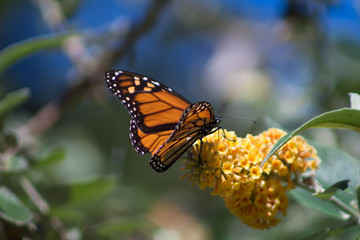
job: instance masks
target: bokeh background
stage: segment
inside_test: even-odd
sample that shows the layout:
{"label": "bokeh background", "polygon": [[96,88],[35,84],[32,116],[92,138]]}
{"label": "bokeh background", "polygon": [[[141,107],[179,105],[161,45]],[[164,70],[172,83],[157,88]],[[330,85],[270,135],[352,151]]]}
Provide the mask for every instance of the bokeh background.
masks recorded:
{"label": "bokeh background", "polygon": [[[148,76],[170,87],[191,101],[209,101],[217,113],[223,105],[222,115],[229,116],[220,125],[241,135],[260,133],[272,125],[292,130],[314,116],[333,109],[349,106],[349,92],[360,92],[360,2],[355,0],[241,0],[158,0],[82,0],[1,0],[0,5],[0,50],[27,39],[71,32],[79,36],[63,44],[61,48],[39,51],[11,65],[0,77],[0,94],[26,87],[30,89],[30,99],[6,123],[11,128],[19,128],[35,118],[45,108],[52,104],[65,105],[53,122],[38,133],[37,150],[46,151],[55,148],[63,148],[66,154],[64,160],[30,173],[40,193],[49,201],[52,214],[58,217],[75,239],[300,239],[335,221],[326,215],[307,208],[295,201],[291,202],[288,214],[280,225],[270,230],[260,231],[245,226],[229,213],[220,199],[196,188],[180,178],[180,164],[176,163],[165,173],[157,174],[148,165],[149,155],[140,156],[133,150],[128,135],[130,116],[117,98],[111,96],[102,80],[104,72],[111,69],[122,69]],[[319,129],[308,131],[304,135],[310,140],[339,147],[355,156],[360,157],[359,133],[342,130]],[[94,179],[112,179],[109,190],[88,199],[85,192],[76,199],[71,195],[72,187]],[[257,123],[236,119],[240,118],[255,118]],[[353,237],[356,230],[352,229],[345,235]],[[345,239],[342,235],[330,239]]]}

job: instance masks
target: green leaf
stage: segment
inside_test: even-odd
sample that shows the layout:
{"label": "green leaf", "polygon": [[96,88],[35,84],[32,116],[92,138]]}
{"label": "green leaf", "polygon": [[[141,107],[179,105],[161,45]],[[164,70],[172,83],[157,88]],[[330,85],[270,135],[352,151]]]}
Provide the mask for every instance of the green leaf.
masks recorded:
{"label": "green leaf", "polygon": [[349,93],[350,96],[351,108],[355,109],[360,110],[360,95],[356,93]]}
{"label": "green leaf", "polygon": [[342,128],[349,129],[357,131],[360,131],[360,110],[348,108],[345,108],[337,110],[331,111],[320,115],[312,119],[304,124],[298,128],[290,132],[278,140],[269,153],[262,162],[260,166],[262,167],[271,156],[278,150],[288,141],[294,136],[307,129],[312,128],[322,127],[333,128]]}
{"label": "green leaf", "polygon": [[5,187],[0,187],[0,218],[1,218],[6,221],[13,223],[17,225],[23,225],[27,223],[31,220],[32,216],[32,215],[30,211],[17,197],[17,196]]}
{"label": "green leaf", "polygon": [[108,178],[104,179],[98,179],[90,181],[83,183],[77,183],[72,185],[71,188],[71,195],[70,200],[69,202],[73,204],[81,204],[85,202],[101,196],[106,194],[115,187],[116,181],[115,183],[115,179],[111,178]]}
{"label": "green leaf", "polygon": [[320,193],[314,194],[313,195],[319,198],[324,199],[330,199],[340,188],[340,190],[344,190],[348,188],[350,180],[343,180],[334,184]]}
{"label": "green leaf", "polygon": [[69,37],[77,35],[73,33],[66,33],[64,34],[54,34],[48,35],[27,39],[23,41],[13,44],[0,51],[0,74],[5,71],[5,69],[15,62],[37,51],[41,50],[57,48],[61,48],[62,43]]}
{"label": "green leaf", "polygon": [[325,239],[329,236],[331,232],[331,228],[330,227],[326,227],[326,228],[319,231],[307,237],[301,239],[304,240],[321,240]]}
{"label": "green leaf", "polygon": [[2,129],[6,118],[6,115],[12,110],[20,105],[28,99],[29,95],[29,91],[26,87],[22,89],[18,90],[8,93],[0,102],[0,129]]}
{"label": "green leaf", "polygon": [[41,154],[41,155],[37,157],[37,159],[35,167],[39,168],[43,168],[57,163],[65,159],[66,153],[64,148],[55,148],[42,153]]}
{"label": "green leaf", "polygon": [[[339,223],[334,226],[330,227],[328,226],[321,230],[307,237],[301,239],[304,240],[318,240],[329,239],[330,236],[342,235],[340,234],[343,233],[348,229],[355,225],[356,224],[350,224],[345,222],[340,224]],[[340,239],[344,239],[347,237],[341,236]]]}
{"label": "green leaf", "polygon": [[[356,193],[356,185],[360,183],[360,167],[359,160],[338,148],[331,146],[316,143],[312,143],[316,149],[318,153],[318,155],[322,161],[319,168],[316,172],[316,178],[320,181],[323,186],[331,186],[334,182],[339,181],[345,179],[350,179],[349,186],[349,191],[341,192],[343,191],[339,191],[335,194],[348,195],[348,192]],[[354,195],[350,197],[353,199],[356,197]]]}
{"label": "green leaf", "polygon": [[[360,165],[357,159],[337,148],[332,146],[328,146],[316,143],[312,143],[318,151],[318,155],[322,161],[318,169],[315,176],[318,182],[323,186],[331,186],[335,182],[347,178],[351,180],[348,185],[349,191],[337,191],[334,195],[345,204],[352,208],[351,203],[355,198],[356,186],[360,181]],[[308,207],[321,212],[338,219],[348,219],[349,215],[345,213],[327,200],[315,197],[309,192],[302,189],[296,189],[289,192],[301,203]],[[341,189],[347,187],[347,184],[340,184]]]}
{"label": "green leaf", "polygon": [[86,219],[87,218],[86,213],[79,208],[75,207],[70,207],[62,206],[60,207],[52,207],[51,210],[51,215],[56,217],[70,225],[81,225]]}
{"label": "green leaf", "polygon": [[314,197],[311,193],[303,189],[297,188],[297,189],[290,191],[290,195],[295,198],[298,202],[308,207],[317,211],[319,211],[339,220],[345,220],[349,219],[350,216],[346,214],[332,204],[328,201],[318,198]]}
{"label": "green leaf", "polygon": [[23,103],[29,98],[30,92],[28,88],[24,88],[19,90],[18,90],[8,93],[0,102],[0,117],[2,117],[9,112]]}

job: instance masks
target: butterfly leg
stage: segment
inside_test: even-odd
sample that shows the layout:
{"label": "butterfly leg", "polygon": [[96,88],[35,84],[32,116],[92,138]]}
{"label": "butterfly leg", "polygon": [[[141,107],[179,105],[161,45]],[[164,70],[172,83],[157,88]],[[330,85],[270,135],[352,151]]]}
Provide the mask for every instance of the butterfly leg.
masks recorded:
{"label": "butterfly leg", "polygon": [[[216,128],[209,133],[210,134],[211,134],[219,130],[220,129],[221,129],[223,133],[223,137],[228,140],[231,141],[237,141],[232,139],[227,138],[227,136],[226,136],[224,128],[220,127],[218,127]],[[218,137],[219,139],[219,134],[220,134],[218,131]]]}
{"label": "butterfly leg", "polygon": [[236,140],[235,139],[231,139],[227,138],[226,134],[225,133],[224,128],[220,127],[218,128],[221,129],[223,133],[223,137],[228,140],[231,141],[235,142]]}
{"label": "butterfly leg", "polygon": [[199,157],[200,166],[202,166],[203,165],[201,159],[201,155],[203,143],[202,139],[200,139],[200,145],[199,154],[198,159]]}

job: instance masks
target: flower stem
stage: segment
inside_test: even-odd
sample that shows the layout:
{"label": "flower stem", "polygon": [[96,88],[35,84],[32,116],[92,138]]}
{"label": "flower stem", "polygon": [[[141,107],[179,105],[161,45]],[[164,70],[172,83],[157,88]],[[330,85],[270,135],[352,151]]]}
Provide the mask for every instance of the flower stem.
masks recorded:
{"label": "flower stem", "polygon": [[[337,197],[334,195],[333,195],[327,200],[337,207],[354,218],[355,219],[356,219],[357,224],[360,225],[360,212],[354,208],[345,203]],[[300,181],[294,181],[296,186],[300,187],[312,193],[315,193],[324,191],[324,190],[320,183],[316,180],[314,180],[315,182],[314,186],[309,185],[304,183]],[[313,187],[316,186],[315,188]]]}
{"label": "flower stem", "polygon": [[360,212],[350,206],[346,204],[338,198],[334,195],[330,197],[329,201],[331,202],[338,207],[349,214],[357,220],[357,224],[360,225]]}

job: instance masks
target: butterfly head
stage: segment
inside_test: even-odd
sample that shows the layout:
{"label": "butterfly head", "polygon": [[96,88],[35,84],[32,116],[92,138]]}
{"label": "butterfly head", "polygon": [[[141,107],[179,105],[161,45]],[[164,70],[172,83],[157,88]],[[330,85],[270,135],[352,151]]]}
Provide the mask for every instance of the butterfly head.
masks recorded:
{"label": "butterfly head", "polygon": [[215,122],[216,126],[218,126],[222,120],[222,117],[220,116],[216,116],[214,119],[214,124]]}
{"label": "butterfly head", "polygon": [[205,136],[212,133],[212,132],[216,131],[220,128],[219,126],[222,119],[221,117],[217,116],[218,117],[214,117],[213,121],[209,123],[206,127],[206,130],[204,132],[204,136]]}

